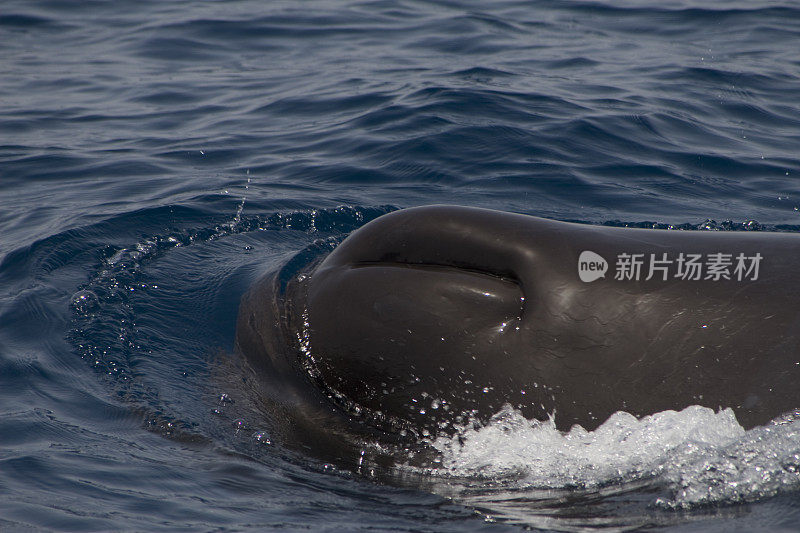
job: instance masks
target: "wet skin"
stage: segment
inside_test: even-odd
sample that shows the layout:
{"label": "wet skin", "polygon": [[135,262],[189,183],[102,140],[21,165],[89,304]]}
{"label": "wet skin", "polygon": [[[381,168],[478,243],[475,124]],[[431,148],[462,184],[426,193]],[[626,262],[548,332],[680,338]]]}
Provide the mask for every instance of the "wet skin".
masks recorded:
{"label": "wet skin", "polygon": [[[285,283],[268,274],[242,301],[237,334],[238,346],[259,372],[269,373],[281,394],[295,394],[296,388],[313,387],[348,413],[369,413],[369,423],[384,430],[407,428],[420,432],[448,431],[471,416],[485,420],[509,403],[531,418],[546,419],[552,412],[560,430],[578,423],[591,431],[619,409],[639,416],[695,404],[713,408],[732,407],[743,427],[757,426],[800,406],[800,320],[800,235],[762,232],[697,232],[620,228],[574,224],[488,210],[448,206],[430,206],[393,212],[364,225],[309,271]],[[639,273],[624,267],[630,259],[641,262]],[[700,271],[690,270],[687,260],[693,256]]]}

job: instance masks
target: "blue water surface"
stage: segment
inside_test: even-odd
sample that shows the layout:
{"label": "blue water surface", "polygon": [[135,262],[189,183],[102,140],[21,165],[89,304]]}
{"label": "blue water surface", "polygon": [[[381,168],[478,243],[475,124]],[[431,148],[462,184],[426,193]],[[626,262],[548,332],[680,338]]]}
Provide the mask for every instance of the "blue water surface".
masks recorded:
{"label": "blue water surface", "polygon": [[333,243],[374,217],[398,208],[437,203],[455,203],[592,223],[797,231],[800,226],[800,7],[788,1],[439,1],[117,1],[5,0],[0,12],[0,530],[129,531],[372,530],[410,531],[629,529],[707,530],[800,529],[798,489],[676,511],[652,505],[664,488],[634,486],[610,492],[570,490],[548,493],[511,518],[498,506],[470,505],[426,490],[425,481],[381,482],[353,465],[333,465],[284,446],[237,380],[234,335],[239,298],[255,280],[319,240]]}

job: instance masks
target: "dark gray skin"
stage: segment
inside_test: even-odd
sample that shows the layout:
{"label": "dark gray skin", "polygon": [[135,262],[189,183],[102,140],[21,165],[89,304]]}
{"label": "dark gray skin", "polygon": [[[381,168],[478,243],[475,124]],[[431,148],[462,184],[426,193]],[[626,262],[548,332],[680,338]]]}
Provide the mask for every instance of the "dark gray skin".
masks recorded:
{"label": "dark gray skin", "polygon": [[[474,208],[434,206],[402,210],[380,217],[357,230],[306,275],[285,286],[268,276],[243,301],[237,334],[240,348],[259,371],[270,372],[285,394],[312,384],[347,413],[369,413],[368,422],[384,431],[403,427],[431,433],[448,432],[470,416],[484,421],[508,402],[530,418],[546,419],[554,412],[557,427],[564,430],[576,423],[591,431],[619,409],[640,416],[696,404],[714,408],[731,407],[744,428],[760,425],[800,406],[800,278],[800,235],[758,232],[693,232],[589,226]],[[675,262],[669,266],[666,282],[660,270],[649,280],[646,260],[639,279],[615,280],[616,259],[621,252],[674,260],[681,254],[761,255],[757,280],[752,273],[739,281],[731,264],[728,279],[677,279]],[[578,276],[578,258],[587,249],[609,261],[605,277],[586,283]],[[320,411],[326,411],[322,394],[315,401]]]}

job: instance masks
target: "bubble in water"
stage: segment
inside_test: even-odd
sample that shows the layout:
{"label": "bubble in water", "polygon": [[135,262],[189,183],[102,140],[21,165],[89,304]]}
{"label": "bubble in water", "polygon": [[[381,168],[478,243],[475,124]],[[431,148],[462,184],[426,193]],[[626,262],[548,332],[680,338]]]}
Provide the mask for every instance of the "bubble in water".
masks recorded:
{"label": "bubble in water", "polygon": [[71,301],[71,306],[74,311],[82,315],[86,315],[92,312],[97,306],[99,302],[97,295],[89,290],[80,290],[73,295]]}

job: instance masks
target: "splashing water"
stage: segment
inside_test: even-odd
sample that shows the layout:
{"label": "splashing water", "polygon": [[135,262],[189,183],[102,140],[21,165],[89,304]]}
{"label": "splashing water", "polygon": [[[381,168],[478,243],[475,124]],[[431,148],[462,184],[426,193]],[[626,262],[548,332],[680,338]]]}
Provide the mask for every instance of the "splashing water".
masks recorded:
{"label": "splashing water", "polygon": [[454,437],[440,436],[430,444],[441,453],[441,469],[436,475],[457,479],[483,479],[490,486],[518,491],[529,489],[563,489],[575,491],[597,491],[605,487],[646,484],[666,490],[669,494],[655,498],[650,504],[660,508],[687,508],[708,504],[724,504],[761,499],[781,493],[800,489],[800,421],[790,417],[770,425],[746,431],[739,425],[731,409],[714,410],[699,406],[691,406],[679,411],[666,411],[639,418],[624,412],[617,412],[593,432],[576,425],[567,433],[558,432],[552,419],[545,422],[526,420],[520,412],[507,405],[484,427],[466,426]]}

